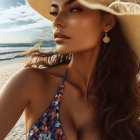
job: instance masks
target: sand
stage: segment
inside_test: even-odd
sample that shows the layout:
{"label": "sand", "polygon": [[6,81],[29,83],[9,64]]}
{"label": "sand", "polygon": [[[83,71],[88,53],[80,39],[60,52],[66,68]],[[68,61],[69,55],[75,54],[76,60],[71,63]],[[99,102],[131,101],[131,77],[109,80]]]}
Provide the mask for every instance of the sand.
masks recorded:
{"label": "sand", "polygon": [[[17,60],[19,61],[14,62],[16,61],[10,62],[0,62],[0,89],[1,89],[5,82],[14,74],[19,70],[23,68],[23,60]],[[15,125],[9,133],[4,140],[26,140],[25,122],[25,116],[24,111],[23,113]]]}

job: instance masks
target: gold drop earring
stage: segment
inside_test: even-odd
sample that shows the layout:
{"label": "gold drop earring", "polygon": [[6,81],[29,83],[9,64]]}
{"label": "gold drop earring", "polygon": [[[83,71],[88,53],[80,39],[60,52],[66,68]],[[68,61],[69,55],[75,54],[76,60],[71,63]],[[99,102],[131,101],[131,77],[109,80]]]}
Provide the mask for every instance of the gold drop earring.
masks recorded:
{"label": "gold drop earring", "polygon": [[108,31],[106,29],[105,36],[103,38],[103,42],[106,44],[110,42],[110,39],[107,34]]}

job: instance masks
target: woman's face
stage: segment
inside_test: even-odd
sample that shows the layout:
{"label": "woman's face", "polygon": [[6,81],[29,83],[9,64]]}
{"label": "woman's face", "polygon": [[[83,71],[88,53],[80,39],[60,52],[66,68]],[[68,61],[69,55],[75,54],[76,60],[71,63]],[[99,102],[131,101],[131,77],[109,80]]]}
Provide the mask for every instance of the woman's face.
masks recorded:
{"label": "woman's face", "polygon": [[75,1],[68,5],[64,5],[65,2],[69,0],[53,0],[51,4],[55,4],[59,7],[51,7],[51,12],[55,12],[54,17],[55,15],[55,19],[52,25],[53,33],[55,33],[58,28],[59,30],[59,32],[71,38],[69,39],[65,39],[62,41],[56,42],[57,52],[61,54],[65,54],[70,53],[79,52],[94,48],[97,46],[99,46],[100,41],[101,41],[103,30],[103,21],[100,14],[99,10],[92,10],[85,7],[76,1]]}

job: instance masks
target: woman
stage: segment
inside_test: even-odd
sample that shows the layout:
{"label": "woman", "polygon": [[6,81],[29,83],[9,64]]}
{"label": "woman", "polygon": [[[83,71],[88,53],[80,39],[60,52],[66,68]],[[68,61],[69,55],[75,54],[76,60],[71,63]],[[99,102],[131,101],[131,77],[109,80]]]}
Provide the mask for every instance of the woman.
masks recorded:
{"label": "woman", "polygon": [[[25,63],[25,68],[14,75],[5,85],[1,91],[0,102],[0,126],[4,126],[0,130],[0,139],[3,139],[8,133],[14,125],[24,110],[25,110],[26,123],[26,138],[30,140],[44,139],[45,140],[62,140],[66,139],[71,140],[140,140],[140,121],[139,117],[140,107],[140,89],[138,76],[140,71],[140,50],[139,46],[140,40],[139,36],[140,10],[140,5],[131,0],[128,2],[107,1],[97,0],[42,0],[37,1],[33,0],[28,0],[29,4],[42,15],[53,22],[52,27],[56,44],[57,52],[50,52],[46,53],[36,50],[27,56]],[[9,121],[9,115],[11,119]]]}

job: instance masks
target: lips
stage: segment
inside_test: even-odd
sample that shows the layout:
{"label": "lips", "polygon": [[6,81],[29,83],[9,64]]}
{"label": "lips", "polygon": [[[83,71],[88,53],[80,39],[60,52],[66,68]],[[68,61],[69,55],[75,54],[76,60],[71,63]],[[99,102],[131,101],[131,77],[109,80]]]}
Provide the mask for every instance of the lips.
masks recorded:
{"label": "lips", "polygon": [[[54,38],[61,38],[70,39],[70,37],[65,35],[66,34],[64,34],[60,32],[55,32],[54,37]],[[61,36],[62,37],[60,37],[60,36]]]}

